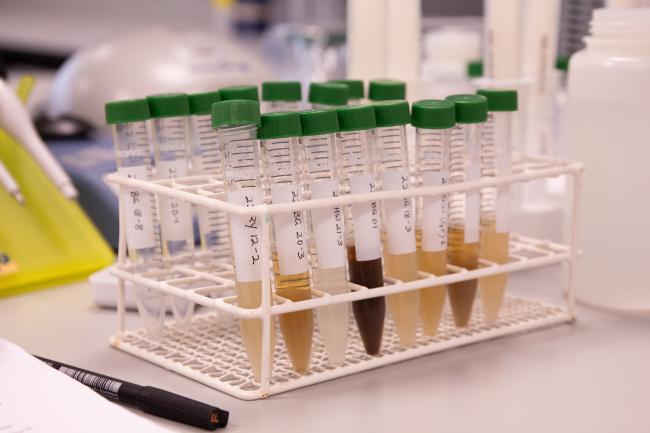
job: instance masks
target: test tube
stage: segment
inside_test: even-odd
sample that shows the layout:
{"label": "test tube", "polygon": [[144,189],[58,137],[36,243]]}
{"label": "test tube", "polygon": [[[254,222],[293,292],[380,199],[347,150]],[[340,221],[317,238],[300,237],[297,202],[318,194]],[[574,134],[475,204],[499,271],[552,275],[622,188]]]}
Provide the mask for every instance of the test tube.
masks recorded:
{"label": "test tube", "polygon": [[[485,123],[482,146],[482,177],[489,177],[510,175],[510,164],[512,141],[512,129],[513,113],[518,109],[517,90],[483,89],[476,92],[487,98],[488,110],[488,119]],[[498,264],[507,264],[509,259],[509,234],[510,188],[508,184],[499,186],[484,188],[481,192],[481,220],[479,257]],[[489,324],[497,321],[509,275],[503,273],[478,279],[484,319]]]}
{"label": "test tube", "polygon": [[[106,122],[111,126],[116,158],[117,171],[120,175],[139,180],[150,180],[152,176],[149,139],[145,122],[150,118],[149,106],[145,99],[136,99],[110,102],[105,105]],[[133,266],[145,271],[161,253],[158,232],[158,219],[155,198],[152,194],[137,189],[122,187],[121,192],[121,201],[124,220],[128,257]],[[164,293],[136,284],[135,289],[137,307],[147,330],[154,337],[161,337],[162,328],[165,311],[166,297]]]}
{"label": "test tube", "polygon": [[406,84],[404,81],[384,79],[379,79],[369,81],[369,87],[368,96],[369,100],[376,102],[378,101],[401,100],[406,100]]}
{"label": "test tube", "polygon": [[[410,185],[410,176],[405,125],[410,123],[409,103],[405,101],[385,101],[374,104],[376,118],[375,141],[378,176],[381,180],[381,188],[385,191],[396,191],[408,189]],[[383,204],[384,218],[384,265],[386,274],[403,282],[419,280],[416,245],[415,211],[412,198],[386,200]],[[388,306],[398,334],[401,345],[407,347],[415,344],[419,310],[419,291],[410,291],[387,296]]]}
{"label": "test tube", "polygon": [[[341,188],[349,190],[350,194],[370,193],[376,191],[374,161],[371,147],[373,143],[372,130],[376,127],[375,110],[372,105],[338,107],[339,132],[337,134],[337,149],[341,174]],[[373,289],[384,285],[382,259],[379,206],[376,201],[345,206],[346,218],[346,242],[349,276],[350,282]],[[385,297],[374,297],[353,302],[353,312],[366,352],[371,355],[376,355],[380,352],[385,312]]]}
{"label": "test tube", "polygon": [[264,101],[263,112],[289,111],[298,111],[300,103],[302,98],[301,93],[301,85],[299,81],[274,81],[272,82],[262,82],[262,100]]}
{"label": "test tube", "polygon": [[[238,100],[216,102],[212,108],[212,127],[216,129],[220,145],[223,176],[226,195],[226,200],[230,203],[248,207],[263,205],[263,188],[257,131],[260,121],[259,105],[256,101]],[[261,306],[262,296],[262,266],[268,266],[261,263],[261,224],[255,216],[230,215],[229,225],[235,274],[235,286],[238,306],[249,309],[256,309]],[[262,345],[263,324],[261,319],[240,319],[240,330],[245,350],[253,371],[255,380],[261,381]],[[269,358],[272,362],[275,343],[275,325],[271,323],[271,352]]]}
{"label": "test tube", "polygon": [[[415,166],[415,174],[422,187],[442,186],[449,183],[449,160],[451,132],[456,123],[455,116],[455,107],[453,102],[440,100],[422,100],[412,104],[411,123],[416,129]],[[447,262],[448,198],[444,193],[443,195],[421,197],[418,201],[417,224],[416,232],[419,270],[438,276],[445,275]],[[437,285],[420,290],[420,317],[423,333],[433,337],[437,332],[444,306],[447,289],[447,285]]]}
{"label": "test tube", "polygon": [[312,104],[312,108],[316,109],[323,108],[332,108],[346,105],[348,102],[348,88],[346,85],[329,82],[323,82],[319,83],[311,83],[309,89],[308,101]]}
{"label": "test tube", "polygon": [[221,88],[219,91],[220,96],[222,101],[231,100],[244,100],[259,101],[259,96],[258,87],[254,85],[238,85]]}
{"label": "test tube", "polygon": [[[278,204],[302,201],[301,168],[298,150],[298,140],[301,133],[300,115],[296,112],[275,112],[261,115],[260,136],[266,185],[272,204]],[[304,212],[294,211],[274,215],[272,219],[274,238],[273,265],[276,294],[294,302],[311,299],[311,282],[309,268],[309,259],[308,236]],[[279,320],[282,333],[294,370],[301,375],[309,370],[313,333],[313,314],[311,310],[304,310],[280,315]]]}
{"label": "test tube", "polygon": [[[163,94],[148,97],[149,110],[153,119],[154,149],[154,155],[156,170],[156,178],[161,179],[174,179],[184,177],[189,174],[189,144],[188,129],[189,103],[187,94]],[[160,195],[159,200],[160,226],[163,256],[174,257],[193,254],[194,250],[194,240],[191,204],[172,197]],[[194,307],[193,303],[182,298],[172,297],[172,309],[175,317],[181,325],[187,325],[193,312]]]}
{"label": "test tube", "polygon": [[[192,143],[192,174],[210,175],[220,180],[222,179],[222,169],[220,151],[216,132],[212,127],[211,113],[212,105],[220,100],[220,93],[216,92],[197,93],[188,95],[191,116],[190,120]],[[219,255],[228,255],[230,248],[228,233],[228,222],[226,213],[222,211],[212,210],[202,206],[197,206],[197,213],[201,244],[204,250],[215,252]],[[222,187],[212,191],[217,195],[223,192]]]}
{"label": "test tube", "polygon": [[348,90],[348,105],[361,105],[365,97],[364,84],[363,80],[351,79],[343,79],[339,80],[329,80],[330,83],[342,84],[347,86]]}
{"label": "test tube", "polygon": [[[450,157],[450,183],[454,184],[479,180],[481,175],[481,155],[482,129],[487,117],[487,99],[480,95],[453,95],[445,99],[455,103],[456,126],[452,129]],[[480,192],[475,190],[467,192],[455,192],[450,194],[448,240],[448,263],[469,270],[478,268],[479,248],[480,201]],[[477,288],[477,281],[475,279],[450,284],[448,288],[449,297],[456,326],[465,328],[469,323]]]}
{"label": "test tube", "polygon": [[[311,199],[318,199],[338,197],[340,193],[335,141],[338,130],[338,118],[335,109],[320,109],[300,112],[302,134],[300,146],[302,154],[305,190],[310,192]],[[345,245],[344,238],[344,217],[342,208],[337,206],[312,210],[310,214],[311,232],[313,237],[312,274],[315,289],[333,295],[348,292]],[[347,302],[318,308],[318,326],[330,364],[339,365],[344,362],[349,326],[349,306]]]}

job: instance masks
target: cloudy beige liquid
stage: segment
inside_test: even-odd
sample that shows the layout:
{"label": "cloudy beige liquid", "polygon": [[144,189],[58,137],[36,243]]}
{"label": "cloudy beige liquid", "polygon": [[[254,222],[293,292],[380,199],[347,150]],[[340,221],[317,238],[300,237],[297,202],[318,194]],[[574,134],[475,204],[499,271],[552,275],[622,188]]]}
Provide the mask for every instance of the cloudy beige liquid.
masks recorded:
{"label": "cloudy beige liquid", "polygon": [[[342,364],[344,360],[347,343],[349,323],[349,303],[342,303],[318,308],[318,326],[320,335],[323,340],[328,358],[329,363],[333,365],[338,365]],[[348,278],[346,266],[330,269],[323,269],[317,268],[313,270],[314,289],[333,295],[348,292],[347,278]]]}
{"label": "cloudy beige liquid", "polygon": [[[415,344],[419,309],[419,291],[413,290],[414,291],[404,292],[387,296],[388,306],[399,336],[400,345],[407,347]],[[417,258],[417,252],[402,254],[385,254],[384,259],[385,273],[389,276],[404,282],[419,280]],[[384,251],[389,251],[385,244]]]}
{"label": "cloudy beige liquid", "polygon": [[[305,310],[279,315],[280,327],[294,371],[300,374],[306,373],[309,369],[313,335],[313,315],[312,310]],[[282,276],[279,272],[279,265],[276,252],[273,257],[273,266],[276,290],[277,295],[295,301],[307,300],[311,298],[310,288],[310,277],[309,272]]]}
{"label": "cloudy beige liquid", "polygon": [[[426,288],[420,290],[420,320],[422,324],[422,330],[425,335],[433,336],[437,333],[444,306],[447,289],[447,285],[439,285]],[[446,268],[447,262],[447,250],[431,252],[422,250],[421,245],[421,228],[416,231],[417,241],[417,248],[418,266],[419,270],[438,276],[445,275],[447,272]]]}
{"label": "cloudy beige liquid", "polygon": [[[470,319],[477,288],[477,282],[475,278],[472,280],[464,281],[450,284],[448,288],[450,302],[455,323],[457,327],[464,327],[468,325]],[[475,270],[478,266],[479,246],[479,242],[466,244],[464,240],[464,227],[450,227],[448,233],[448,260],[449,264],[463,267],[469,270]]]}
{"label": "cloudy beige liquid", "polygon": [[[240,319],[240,330],[244,346],[255,377],[255,381],[261,382],[262,342],[262,319]],[[261,305],[262,291],[262,285],[261,281],[256,281],[252,282],[236,282],[237,298],[238,306],[251,309],[257,308]],[[270,363],[272,365],[275,342],[275,324],[273,318],[271,318],[271,326]]]}
{"label": "cloudy beige liquid", "polygon": [[[509,252],[509,232],[498,233],[496,230],[496,223],[494,219],[489,219],[481,222],[480,250],[479,254],[481,258],[500,264],[504,264],[508,262]],[[498,318],[504,296],[508,275],[504,273],[491,276],[485,277],[479,279],[479,288],[484,318],[487,323],[495,323]]]}

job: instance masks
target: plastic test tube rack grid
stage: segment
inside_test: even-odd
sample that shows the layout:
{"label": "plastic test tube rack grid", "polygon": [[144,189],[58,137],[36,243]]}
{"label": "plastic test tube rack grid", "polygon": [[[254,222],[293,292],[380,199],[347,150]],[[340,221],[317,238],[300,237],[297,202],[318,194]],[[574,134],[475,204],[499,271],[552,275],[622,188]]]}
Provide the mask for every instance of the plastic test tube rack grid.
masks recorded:
{"label": "plastic test tube rack grid", "polygon": [[[112,346],[244,400],[252,400],[412,358],[498,337],[573,321],[575,317],[574,300],[574,267],[577,254],[576,235],[583,167],[582,163],[551,158],[513,154],[512,175],[458,184],[394,191],[386,191],[291,203],[244,208],[219,200],[214,192],[221,182],[209,176],[194,176],[170,180],[145,181],[126,178],[115,173],[109,175],[107,179],[121,187],[134,187],[161,196],[169,196],[230,214],[257,216],[261,224],[261,261],[270,264],[262,269],[262,305],[257,309],[244,309],[236,305],[232,267],[229,257],[219,257],[203,252],[171,262],[162,267],[139,271],[132,270],[127,259],[125,229],[121,205],[118,265],[113,272],[119,279],[117,333],[109,339]],[[501,265],[481,260],[479,268],[472,271],[449,265],[447,275],[437,277],[421,272],[422,279],[406,283],[385,277],[385,285],[371,290],[351,283],[349,293],[332,295],[312,290],[312,299],[296,302],[276,296],[271,289],[271,262],[270,221],[273,214],[370,201],[475,190],[484,187],[525,182],[564,175],[572,178],[567,194],[570,201],[570,244],[564,245],[511,233],[509,263]],[[271,318],[280,314],[440,285],[502,273],[507,273],[557,264],[563,262],[569,264],[563,304],[559,305],[507,295],[498,322],[493,325],[484,325],[478,301],[468,328],[455,328],[447,306],[437,336],[429,337],[418,333],[416,346],[400,348],[391,319],[386,320],[381,355],[371,357],[365,353],[353,319],[351,322],[345,363],[339,367],[329,365],[316,328],[310,373],[300,376],[293,372],[280,333],[277,338],[272,371],[267,360],[269,351]],[[165,325],[165,337],[158,341],[149,338],[144,329],[127,330],[125,324],[124,286],[125,280],[209,307],[210,313],[196,313],[189,328],[183,329],[168,320]],[[243,349],[237,318],[261,318],[263,325],[262,383],[255,382]]]}

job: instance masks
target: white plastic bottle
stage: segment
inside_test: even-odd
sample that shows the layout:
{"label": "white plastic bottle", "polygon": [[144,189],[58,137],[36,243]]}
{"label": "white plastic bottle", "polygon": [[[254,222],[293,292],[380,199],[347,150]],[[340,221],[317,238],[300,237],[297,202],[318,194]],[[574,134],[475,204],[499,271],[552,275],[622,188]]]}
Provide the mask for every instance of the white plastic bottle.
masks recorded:
{"label": "white plastic bottle", "polygon": [[650,156],[650,8],[632,9],[599,9],[594,11],[591,27],[591,35],[585,38],[586,48],[572,56],[569,66],[567,140],[571,156],[586,163],[579,234],[581,253],[577,272],[577,296],[584,302],[605,307],[630,310],[650,310],[650,286],[646,270],[650,236],[646,226],[650,218],[650,201],[647,196],[650,185],[650,172],[647,167]]}

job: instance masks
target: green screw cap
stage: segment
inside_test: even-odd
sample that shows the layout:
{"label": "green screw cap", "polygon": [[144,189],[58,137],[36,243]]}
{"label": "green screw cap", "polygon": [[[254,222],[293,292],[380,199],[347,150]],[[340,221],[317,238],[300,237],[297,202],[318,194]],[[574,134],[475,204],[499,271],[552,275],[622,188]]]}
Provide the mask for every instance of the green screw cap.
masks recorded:
{"label": "green screw cap", "polygon": [[144,121],[150,118],[149,106],[146,99],[135,99],[131,100],[113,101],[105,104],[105,118],[107,124],[117,124]]}
{"label": "green screw cap", "polygon": [[406,83],[402,81],[381,79],[383,80],[372,80],[369,84],[369,99],[373,101],[398,100],[402,100],[406,99]]}
{"label": "green screw cap", "polygon": [[516,90],[506,89],[481,89],[477,91],[477,95],[481,95],[487,98],[488,111],[507,112],[517,111],[518,107],[518,96]]}
{"label": "green screw cap", "polygon": [[220,89],[219,92],[222,100],[244,100],[259,101],[259,95],[257,86],[253,85],[240,85],[236,86],[231,86]]}
{"label": "green screw cap", "polygon": [[272,139],[292,137],[297,137],[301,135],[301,124],[299,112],[273,112],[271,113],[266,113],[261,115],[261,124],[258,133],[258,138],[263,139]]}
{"label": "green screw cap", "polygon": [[466,124],[483,122],[487,120],[487,100],[484,96],[478,95],[453,95],[445,98],[445,99],[454,103],[455,107],[456,121],[459,123],[464,123]]}
{"label": "green screw cap", "polygon": [[217,90],[213,92],[197,93],[188,95],[189,100],[190,114],[197,115],[210,114],[212,109],[212,105],[216,102],[222,101],[221,100],[220,94]]}
{"label": "green screw cap", "polygon": [[558,57],[557,57],[555,66],[556,68],[557,69],[561,71],[566,72],[568,71],[569,63],[569,57],[567,56],[560,56]]}
{"label": "green screw cap", "polygon": [[301,84],[297,81],[277,81],[273,82],[262,82],[262,101],[299,101],[302,99],[301,92]]}
{"label": "green screw cap", "polygon": [[443,129],[452,128],[456,123],[456,111],[454,102],[444,100],[421,100],[412,104],[411,123],[415,128],[434,129]]}
{"label": "green screw cap", "polygon": [[376,127],[375,109],[373,105],[360,105],[358,106],[346,106],[337,108],[337,112],[339,124],[339,130],[343,132],[371,129]]}
{"label": "green screw cap", "polygon": [[348,86],[348,99],[363,99],[365,95],[364,88],[364,84],[363,80],[351,79],[344,79],[340,80],[330,80],[329,83],[342,84]]}
{"label": "green screw cap", "polygon": [[409,105],[407,101],[396,100],[398,101],[387,101],[377,102],[373,104],[375,109],[376,123],[377,127],[390,127],[400,125],[404,125],[410,123],[411,117],[409,109]]}
{"label": "green screw cap", "polygon": [[309,136],[335,133],[339,131],[339,126],[337,112],[335,109],[318,109],[312,110],[303,111],[299,113],[302,132],[302,136]]}
{"label": "green screw cap", "polygon": [[326,83],[311,83],[309,89],[309,95],[308,99],[311,104],[319,104],[335,106],[339,106],[346,105],[348,101],[348,86],[341,84],[328,82]]}
{"label": "green screw cap", "polygon": [[228,101],[222,101],[214,103],[212,107],[212,126],[215,130],[223,126],[236,126],[251,125],[260,126],[260,112],[259,103],[255,101],[245,100],[230,100]]}
{"label": "green screw cap", "polygon": [[164,94],[148,96],[147,100],[151,117],[156,118],[186,116],[190,114],[189,101],[187,94],[177,93],[171,93],[169,94]]}
{"label": "green screw cap", "polygon": [[479,78],[483,76],[483,61],[479,59],[467,62],[467,76],[471,78]]}

